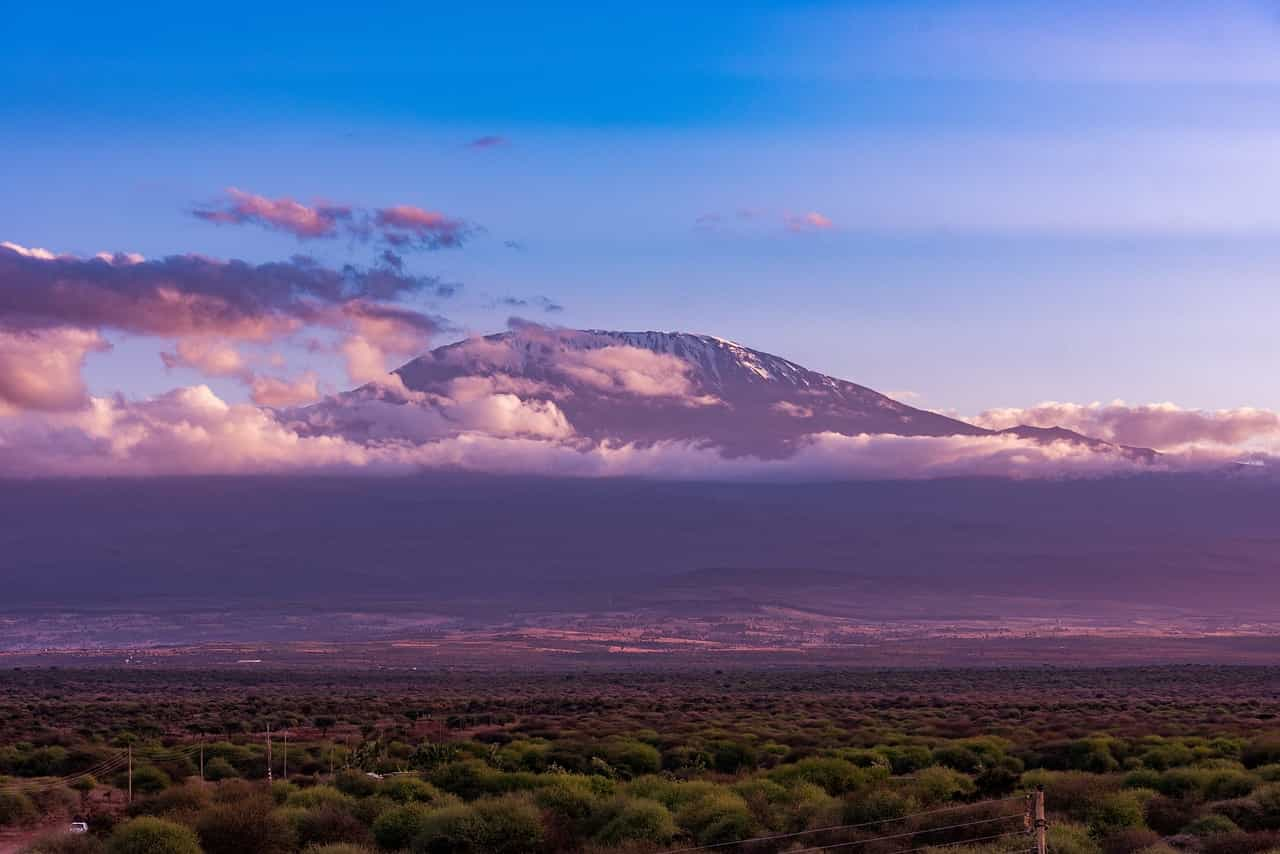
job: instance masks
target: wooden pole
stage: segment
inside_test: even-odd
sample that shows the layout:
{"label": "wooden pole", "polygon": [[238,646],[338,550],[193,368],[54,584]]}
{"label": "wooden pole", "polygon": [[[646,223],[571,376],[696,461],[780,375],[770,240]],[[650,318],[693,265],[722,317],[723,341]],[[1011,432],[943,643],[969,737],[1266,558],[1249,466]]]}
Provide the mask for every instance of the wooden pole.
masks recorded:
{"label": "wooden pole", "polygon": [[1047,854],[1047,825],[1045,809],[1045,795],[1043,785],[1038,785],[1034,797],[1034,820],[1036,839],[1036,848],[1037,854]]}
{"label": "wooden pole", "polygon": [[287,764],[288,756],[288,730],[286,729],[283,735],[284,741],[283,764],[282,779],[286,781],[288,780]]}
{"label": "wooden pole", "polygon": [[128,803],[132,803],[132,790],[133,786],[132,773],[132,747],[130,743],[128,747]]}
{"label": "wooden pole", "polygon": [[272,747],[270,727],[269,722],[266,727],[267,771],[267,778],[269,783],[273,782],[273,770]]}
{"label": "wooden pole", "polygon": [[204,769],[204,750],[203,741],[200,744],[199,759],[200,777],[203,782],[205,778]]}

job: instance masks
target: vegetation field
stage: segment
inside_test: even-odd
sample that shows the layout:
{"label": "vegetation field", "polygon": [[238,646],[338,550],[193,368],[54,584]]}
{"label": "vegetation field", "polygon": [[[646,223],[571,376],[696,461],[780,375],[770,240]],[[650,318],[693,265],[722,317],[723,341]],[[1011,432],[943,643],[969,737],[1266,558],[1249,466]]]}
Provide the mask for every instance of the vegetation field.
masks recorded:
{"label": "vegetation field", "polygon": [[[1280,668],[1170,667],[1158,668],[993,670],[696,670],[671,672],[485,673],[383,669],[358,672],[230,670],[22,669],[0,671],[0,852],[323,852],[652,852],[684,850],[731,852],[840,851],[888,854],[954,849],[999,854],[1034,850],[1035,836],[1027,830],[1028,795],[1042,786],[1049,819],[1048,849],[1063,854],[1248,854],[1280,850]],[[81,820],[89,832],[69,832]]]}

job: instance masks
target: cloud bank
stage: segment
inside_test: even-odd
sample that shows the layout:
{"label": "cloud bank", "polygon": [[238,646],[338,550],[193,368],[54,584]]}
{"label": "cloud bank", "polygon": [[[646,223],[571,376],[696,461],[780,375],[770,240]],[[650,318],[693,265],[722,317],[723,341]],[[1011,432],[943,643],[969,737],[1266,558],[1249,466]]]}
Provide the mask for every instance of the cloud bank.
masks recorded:
{"label": "cloud bank", "polygon": [[[682,479],[820,480],[984,476],[1021,478],[1098,476],[1139,470],[1134,462],[1065,443],[1041,445],[1011,437],[917,437],[814,434],[789,459],[724,458],[716,448],[689,442],[620,445],[580,441],[553,402],[526,400],[508,392],[413,403],[386,391],[292,420],[250,404],[228,404],[203,385],[140,401],[94,397],[83,410],[57,413],[24,412],[0,419],[0,473],[9,476],[140,476],[194,474],[354,472],[397,474],[436,470],[588,477],[625,476]],[[316,427],[343,428],[325,435]],[[321,426],[306,419],[330,420]]]}
{"label": "cloud bank", "polygon": [[1096,402],[1088,404],[1048,402],[1025,408],[1008,408],[988,410],[969,420],[988,429],[1002,429],[1020,424],[1043,427],[1060,426],[1118,444],[1148,447],[1172,453],[1209,449],[1234,450],[1243,453],[1254,451],[1280,454],[1280,413],[1266,409],[1244,408],[1221,410],[1185,409],[1171,403],[1136,405],[1116,401],[1106,404]]}

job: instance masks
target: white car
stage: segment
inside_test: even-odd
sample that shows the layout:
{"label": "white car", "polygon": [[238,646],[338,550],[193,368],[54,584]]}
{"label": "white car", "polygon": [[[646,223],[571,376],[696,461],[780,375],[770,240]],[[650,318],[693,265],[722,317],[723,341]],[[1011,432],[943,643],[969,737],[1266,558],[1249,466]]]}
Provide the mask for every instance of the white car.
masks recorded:
{"label": "white car", "polygon": [[88,832],[89,828],[86,822],[78,821],[70,823],[68,830],[71,834],[83,834]]}

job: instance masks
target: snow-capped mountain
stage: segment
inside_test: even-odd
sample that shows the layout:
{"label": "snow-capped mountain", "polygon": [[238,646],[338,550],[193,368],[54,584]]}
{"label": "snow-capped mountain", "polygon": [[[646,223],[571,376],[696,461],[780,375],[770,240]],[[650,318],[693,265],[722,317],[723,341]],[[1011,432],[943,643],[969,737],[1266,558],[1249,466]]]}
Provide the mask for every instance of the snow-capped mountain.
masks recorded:
{"label": "snow-capped mountain", "polygon": [[[997,432],[901,403],[869,388],[810,370],[793,362],[719,337],[678,332],[629,332],[556,329],[530,326],[440,347],[405,364],[393,373],[411,393],[406,399],[389,386],[369,385],[350,393],[349,398],[382,403],[380,410],[402,424],[405,419],[392,411],[397,404],[433,406],[445,422],[454,422],[460,431],[488,429],[468,421],[482,401],[519,400],[524,420],[508,416],[500,427],[505,434],[562,435],[599,442],[649,443],[673,439],[714,445],[728,455],[787,456],[802,437],[823,432],[912,436],[991,436]],[[1141,449],[1122,449],[1061,429],[1014,428],[1007,432],[1040,442],[1063,441],[1086,443],[1094,449],[1146,455]],[[362,412],[359,423],[330,411],[326,418],[309,418],[314,423],[342,421],[345,433],[354,428],[373,435],[389,429]]]}

